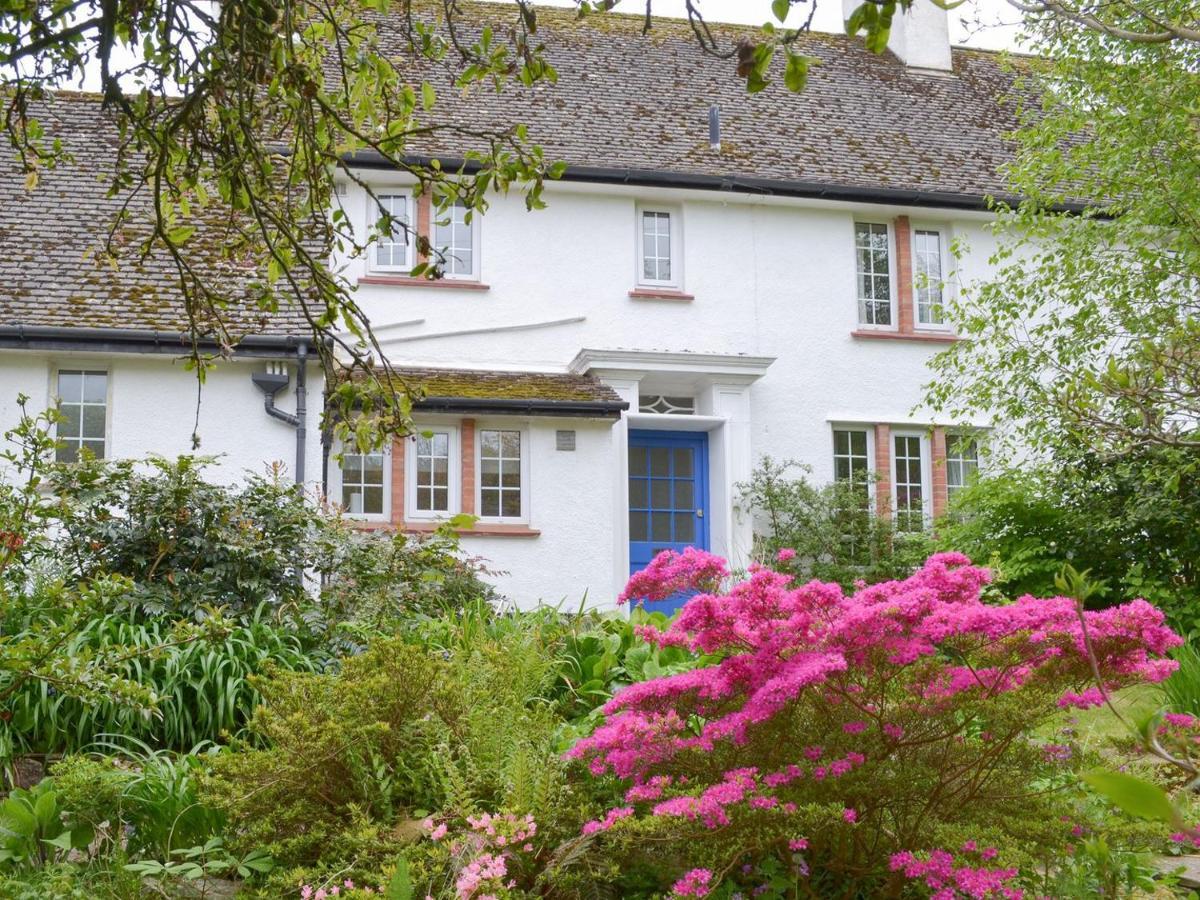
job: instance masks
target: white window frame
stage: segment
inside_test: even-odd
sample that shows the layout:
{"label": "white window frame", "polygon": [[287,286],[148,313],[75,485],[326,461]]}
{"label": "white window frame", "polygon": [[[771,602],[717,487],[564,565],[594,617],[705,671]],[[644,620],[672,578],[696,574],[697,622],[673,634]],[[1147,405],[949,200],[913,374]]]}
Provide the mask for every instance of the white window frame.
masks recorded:
{"label": "white window frame", "polygon": [[371,234],[382,214],[376,199],[385,196],[402,196],[406,198],[406,208],[408,219],[408,230],[405,235],[406,241],[406,251],[404,263],[400,265],[384,265],[377,262],[377,251],[381,243],[378,239],[367,248],[367,268],[369,272],[384,274],[409,274],[415,264],[415,247],[417,232],[417,201],[412,187],[393,185],[371,185],[374,196],[366,194],[366,222],[367,234]]}
{"label": "white window frame", "polygon": [[921,481],[922,528],[928,529],[932,521],[932,478],[930,437],[927,431],[908,428],[892,428],[889,435],[890,490],[891,496],[891,514],[894,522],[898,520],[899,513],[898,500],[897,459],[895,444],[897,438],[917,438],[919,442]]}
{"label": "white window frame", "polygon": [[[477,422],[475,430],[475,512],[481,522],[497,524],[528,524],[530,520],[530,460],[531,454],[530,431],[525,425],[492,421],[494,422]],[[514,431],[520,433],[521,515],[517,517],[505,516],[486,516],[482,514],[483,479],[482,466],[482,434],[486,431]]]}
{"label": "white window frame", "polygon": [[[966,486],[965,479],[963,484],[952,486],[949,477],[950,447],[951,438],[965,438],[974,442],[975,448],[975,472],[976,476],[984,470],[984,457],[983,434],[964,430],[948,430],[945,435],[946,445],[946,454],[945,458],[946,472],[947,500],[951,498],[956,490],[960,490]],[[957,457],[960,461],[963,457]]]}
{"label": "white window frame", "polygon": [[[481,279],[480,236],[482,220],[479,210],[466,209],[465,212],[470,213],[471,221],[467,226],[470,230],[471,238],[471,250],[472,265],[469,272],[461,273],[451,273],[448,268],[443,268],[443,276],[445,280],[476,282]],[[439,219],[453,214],[453,209],[460,204],[456,201],[444,215],[439,217],[434,209],[431,213],[430,232],[429,239],[431,248],[436,252],[444,249],[436,239]],[[447,253],[446,264],[450,264],[454,257]]]}
{"label": "white window frame", "polygon": [[[413,434],[405,438],[405,519],[424,521],[434,521],[451,518],[461,512],[461,441],[459,424],[425,423],[415,423]],[[444,511],[419,510],[417,506],[416,485],[417,466],[416,437],[425,432],[446,432],[449,436],[448,485],[448,509]]]}
{"label": "white window frame", "polygon": [[[390,444],[377,451],[383,455],[383,469],[382,488],[383,494],[382,513],[354,513],[347,509],[342,510],[345,516],[356,521],[377,522],[386,522],[391,520],[392,467],[391,456],[392,449]],[[335,465],[331,467],[329,482],[329,498],[340,507],[343,499],[343,470],[341,461],[334,459]],[[358,450],[342,445],[338,450],[338,454],[371,455],[369,454],[358,454]]]}
{"label": "white window frame", "polygon": [[[915,222],[910,224],[911,234],[911,257],[913,320],[913,326],[915,330],[944,332],[950,330],[950,326],[945,320],[945,311],[951,299],[952,283],[950,276],[950,256],[949,247],[952,237],[949,227],[942,223],[926,222]],[[943,312],[943,323],[925,323],[920,320],[920,310],[918,281],[919,277],[917,259],[917,232],[936,232],[939,236],[939,242],[941,277],[941,304]]]}
{"label": "white window frame", "polygon": [[834,422],[829,428],[829,461],[833,467],[833,481],[838,480],[838,431],[859,431],[866,434],[866,491],[871,500],[875,500],[875,427],[870,425],[864,425],[860,422]]}
{"label": "white window frame", "polygon": [[[853,218],[851,234],[853,289],[856,300],[856,314],[859,328],[886,331],[898,331],[898,295],[895,235],[895,229],[892,223],[877,221],[865,216]],[[862,297],[859,288],[858,246],[857,237],[859,225],[885,227],[887,238],[889,323],[885,324],[867,322],[866,303],[868,298]]]}
{"label": "white window frame", "polygon": [[[77,363],[52,366],[50,374],[50,394],[53,402],[56,406],[62,402],[59,392],[60,374],[64,372],[95,374],[105,374],[105,383],[104,416],[105,420],[103,441],[104,445],[104,452],[100,459],[112,459],[112,416],[113,380],[111,368],[86,362]],[[61,439],[58,432],[58,426],[54,425],[54,438],[56,443]],[[82,438],[78,437],[73,440],[81,446]],[[57,461],[57,447],[54,454]],[[95,404],[76,404],[94,406]],[[82,428],[82,409],[81,411],[81,430]]]}
{"label": "white window frame", "polygon": [[[683,230],[681,209],[675,206],[656,204],[637,204],[635,220],[635,272],[636,284],[641,287],[664,290],[682,290],[683,281],[682,234]],[[669,216],[671,279],[648,279],[644,272],[643,223],[645,213],[665,214]]]}

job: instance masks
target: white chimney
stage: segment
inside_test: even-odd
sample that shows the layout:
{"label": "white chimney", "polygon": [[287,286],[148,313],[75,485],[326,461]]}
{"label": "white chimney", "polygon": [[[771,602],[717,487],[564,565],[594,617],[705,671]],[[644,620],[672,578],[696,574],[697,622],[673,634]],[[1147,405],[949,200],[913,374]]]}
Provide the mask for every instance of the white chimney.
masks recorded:
{"label": "white chimney", "polygon": [[[889,36],[888,47],[907,67],[928,70],[953,71],[949,36],[948,11],[936,4],[919,0],[911,5],[907,11],[897,10]],[[853,11],[868,0],[843,0],[844,16],[847,20]]]}

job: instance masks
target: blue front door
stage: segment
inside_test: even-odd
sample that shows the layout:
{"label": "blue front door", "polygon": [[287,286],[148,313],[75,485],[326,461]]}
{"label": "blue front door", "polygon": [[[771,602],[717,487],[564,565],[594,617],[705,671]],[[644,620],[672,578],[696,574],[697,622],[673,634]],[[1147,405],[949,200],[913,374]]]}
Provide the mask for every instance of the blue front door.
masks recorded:
{"label": "blue front door", "polygon": [[[631,429],[629,439],[629,525],[631,574],[643,568],[660,552],[667,549],[681,550],[689,546],[709,549],[707,508],[708,486],[707,434],[702,432],[665,432]],[[669,613],[676,610],[687,597],[680,596],[646,606]]]}

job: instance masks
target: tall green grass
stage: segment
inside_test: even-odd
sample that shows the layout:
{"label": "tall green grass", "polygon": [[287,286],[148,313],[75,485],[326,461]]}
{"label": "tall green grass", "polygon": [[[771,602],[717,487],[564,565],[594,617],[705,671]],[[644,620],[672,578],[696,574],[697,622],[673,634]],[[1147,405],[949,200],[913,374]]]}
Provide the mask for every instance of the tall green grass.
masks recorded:
{"label": "tall green grass", "polygon": [[1174,651],[1172,655],[1179,664],[1179,669],[1162,683],[1162,688],[1166,701],[1172,712],[1183,713],[1200,716],[1200,651],[1191,643],[1186,643]]}
{"label": "tall green grass", "polygon": [[219,740],[224,733],[239,735],[260,697],[249,679],[271,665],[287,670],[316,671],[322,662],[307,652],[300,638],[288,627],[257,619],[235,627],[221,642],[202,640],[154,651],[171,640],[171,623],[166,620],[139,621],[129,614],[113,614],[90,621],[63,650],[63,658],[85,658],[103,647],[125,647],[146,652],[134,656],[123,666],[125,676],[153,689],[161,698],[156,711],[148,714],[116,701],[88,703],[58,693],[47,682],[31,680],[9,700],[10,719],[0,723],[0,745],[8,754],[72,752],[86,748],[102,734],[119,734],[155,748],[185,752],[202,742]]}

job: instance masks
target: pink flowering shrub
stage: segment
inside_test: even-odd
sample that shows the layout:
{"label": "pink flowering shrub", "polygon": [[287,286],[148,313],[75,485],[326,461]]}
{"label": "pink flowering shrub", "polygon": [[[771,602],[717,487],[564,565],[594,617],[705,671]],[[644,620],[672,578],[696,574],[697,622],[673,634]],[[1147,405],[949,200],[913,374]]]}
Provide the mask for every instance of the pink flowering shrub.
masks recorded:
{"label": "pink flowering shrub", "polygon": [[[630,581],[623,597],[654,599],[699,589],[665,630],[642,629],[648,642],[717,657],[712,665],[626,687],[605,706],[606,721],[567,753],[595,775],[621,781],[622,801],[582,829],[592,841],[621,842],[633,854],[650,836],[673,847],[681,867],[664,875],[677,896],[698,896],[716,888],[723,872],[747,887],[766,863],[795,877],[889,885],[889,893],[918,882],[939,897],[1019,897],[1016,866],[1044,859],[1071,838],[1049,795],[1034,784],[1080,765],[1078,755],[1030,740],[1031,731],[1067,706],[1091,706],[1098,696],[1086,650],[1089,641],[1107,689],[1165,678],[1176,665],[1163,654],[1180,643],[1158,610],[1141,600],[1081,616],[1073,599],[1022,597],[1007,605],[986,605],[979,596],[990,575],[959,554],[936,554],[912,577],[846,592],[832,583],[795,584],[789,576],[760,566],[724,591],[728,571],[722,559],[691,549],[682,554],[666,552]],[[1002,859],[960,858],[936,848],[976,841],[1002,847]]]}
{"label": "pink flowering shrub", "polygon": [[524,896],[540,871],[539,854],[541,850],[537,824],[532,815],[494,814],[485,812],[477,816],[467,815],[464,821],[453,823],[426,819],[422,824],[431,858],[425,865],[436,875],[430,880],[415,878],[417,884],[426,884],[431,896],[468,900],[498,900]]}

